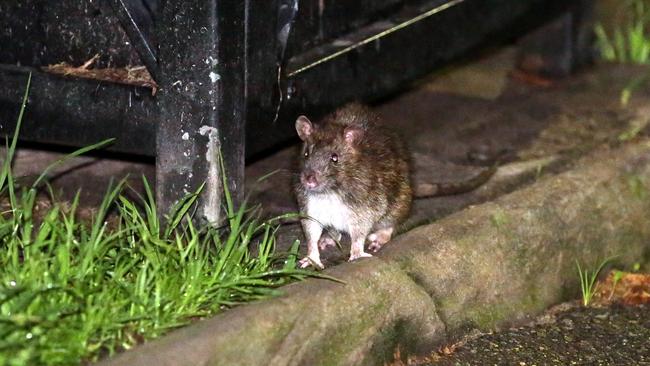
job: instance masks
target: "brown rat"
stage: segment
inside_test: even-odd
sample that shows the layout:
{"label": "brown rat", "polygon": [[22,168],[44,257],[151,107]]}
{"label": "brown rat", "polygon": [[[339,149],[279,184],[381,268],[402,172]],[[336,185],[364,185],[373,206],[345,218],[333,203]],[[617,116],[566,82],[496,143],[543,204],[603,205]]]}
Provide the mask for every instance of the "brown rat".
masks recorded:
{"label": "brown rat", "polygon": [[413,198],[461,193],[474,189],[490,178],[495,169],[489,169],[465,182],[449,183],[418,184],[414,193],[411,185],[409,168],[410,154],[399,137],[380,125],[378,116],[361,104],[353,103],[342,107],[327,116],[316,125],[302,115],[296,121],[296,131],[303,142],[300,179],[295,188],[301,213],[307,217],[301,220],[308,246],[308,256],[300,261],[301,268],[312,265],[323,268],[319,250],[334,244],[334,240],[323,233],[324,228],[329,227],[335,229],[336,233],[347,232],[351,239],[350,261],[372,255],[364,251],[364,244],[368,239],[370,251],[376,252],[391,238],[396,226],[408,215]]}
{"label": "brown rat", "polygon": [[399,138],[377,124],[378,117],[367,108],[359,104],[349,104],[328,115],[316,126],[306,116],[300,116],[296,122],[296,129],[303,142],[300,181],[295,187],[301,212],[307,216],[302,222],[308,245],[308,256],[300,262],[302,267],[312,264],[321,268],[319,246],[331,245],[331,241],[323,239],[319,242],[324,227],[331,227],[339,232],[348,232],[351,238],[350,261],[363,257],[371,257],[363,250],[366,239],[370,242],[369,249],[375,251],[389,241],[396,226],[409,212],[412,196],[409,174],[408,152]]}

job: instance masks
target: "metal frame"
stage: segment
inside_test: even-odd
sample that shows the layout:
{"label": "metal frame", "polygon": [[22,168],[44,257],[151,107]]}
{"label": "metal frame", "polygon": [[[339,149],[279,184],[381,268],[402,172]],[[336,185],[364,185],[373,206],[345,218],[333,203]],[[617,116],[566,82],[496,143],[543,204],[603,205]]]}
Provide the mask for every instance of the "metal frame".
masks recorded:
{"label": "metal frame", "polygon": [[[127,64],[138,57],[161,87],[155,97],[145,88],[49,75],[36,68],[56,61],[62,54],[52,53],[38,31],[24,26],[44,17],[60,28],[60,15],[74,7],[73,1],[47,2],[29,0],[0,4],[0,20],[10,24],[0,38],[8,53],[0,58],[0,134],[12,134],[26,74],[33,72],[32,88],[21,134],[22,139],[58,144],[87,145],[108,137],[117,137],[113,150],[156,157],[156,196],[162,213],[186,194],[205,184],[199,214],[214,223],[220,220],[222,184],[218,153],[222,151],[228,186],[236,201],[243,196],[245,158],[267,150],[293,136],[293,120],[298,113],[320,114],[352,99],[370,100],[390,94],[404,84],[484,44],[509,40],[564,13],[551,32],[544,31],[524,42],[525,53],[543,53],[546,70],[570,71],[580,63],[589,62],[588,21],[593,5],[591,0],[365,0],[353,3],[346,0],[192,1],[166,0],[153,31],[141,29],[127,0],[111,0],[98,8],[84,3],[79,28],[95,21],[96,26],[85,30],[94,34],[77,34],[98,43],[78,48],[66,43],[61,46],[71,58],[82,62],[103,48],[111,49],[111,59],[102,63]],[[16,41],[35,38],[31,53]],[[28,19],[29,14],[36,12],[41,15]],[[14,66],[19,62],[33,67]],[[105,12],[92,18],[95,11]],[[157,48],[150,39],[158,39]]]}

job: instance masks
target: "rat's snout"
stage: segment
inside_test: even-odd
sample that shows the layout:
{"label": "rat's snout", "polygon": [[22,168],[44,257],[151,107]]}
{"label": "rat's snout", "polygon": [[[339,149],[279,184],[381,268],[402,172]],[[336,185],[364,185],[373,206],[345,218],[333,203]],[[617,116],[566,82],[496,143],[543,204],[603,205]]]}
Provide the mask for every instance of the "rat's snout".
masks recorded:
{"label": "rat's snout", "polygon": [[321,180],[320,174],[317,172],[313,170],[306,170],[301,173],[300,179],[303,186],[308,189],[313,189],[317,188],[320,184]]}

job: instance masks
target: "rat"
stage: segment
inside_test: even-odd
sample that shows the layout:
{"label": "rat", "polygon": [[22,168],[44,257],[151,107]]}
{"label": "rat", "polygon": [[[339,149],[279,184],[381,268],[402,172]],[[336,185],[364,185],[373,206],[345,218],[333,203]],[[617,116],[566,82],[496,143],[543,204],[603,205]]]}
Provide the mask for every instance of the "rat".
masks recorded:
{"label": "rat", "polygon": [[[369,251],[376,252],[391,239],[397,225],[406,218],[410,210],[413,198],[460,193],[476,188],[490,178],[494,169],[490,169],[464,184],[452,183],[418,184],[415,193],[410,180],[410,154],[403,141],[394,133],[379,123],[379,117],[366,106],[358,103],[350,103],[336,110],[315,124],[303,115],[298,117],[295,124],[296,131],[303,142],[300,175],[295,190],[302,217],[301,222],[307,241],[307,256],[298,263],[303,268],[311,265],[323,269],[319,251],[335,244],[343,232],[350,234],[351,246],[349,261],[373,256],[364,249],[367,240]],[[333,235],[323,235],[324,228],[334,228]]]}

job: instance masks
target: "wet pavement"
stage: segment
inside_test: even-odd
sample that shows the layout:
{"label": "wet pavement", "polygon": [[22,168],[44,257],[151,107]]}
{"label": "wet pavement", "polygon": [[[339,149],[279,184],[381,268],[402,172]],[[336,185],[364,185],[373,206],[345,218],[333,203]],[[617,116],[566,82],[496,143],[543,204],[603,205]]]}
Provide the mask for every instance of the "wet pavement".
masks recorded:
{"label": "wet pavement", "polygon": [[429,360],[410,363],[414,365],[435,365],[439,366],[472,365],[528,365],[650,365],[650,304],[633,306],[617,305],[599,308],[565,305],[568,309],[554,310],[538,319],[531,325],[474,337],[460,344],[449,346],[440,353],[452,353],[447,356],[437,354]]}

